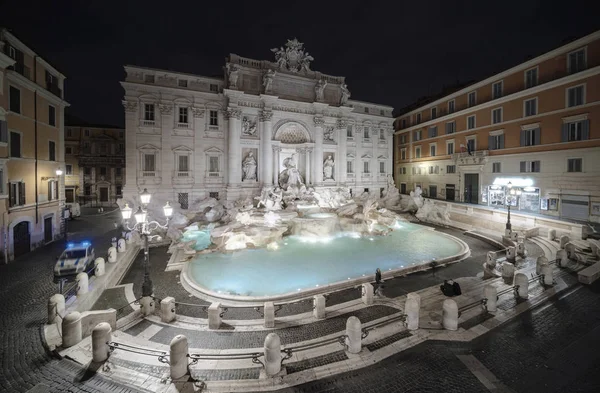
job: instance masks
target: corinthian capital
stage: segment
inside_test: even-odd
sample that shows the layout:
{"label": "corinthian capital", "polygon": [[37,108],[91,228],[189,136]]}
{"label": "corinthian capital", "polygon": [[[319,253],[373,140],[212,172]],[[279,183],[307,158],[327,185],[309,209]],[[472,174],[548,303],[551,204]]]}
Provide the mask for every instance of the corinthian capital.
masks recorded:
{"label": "corinthian capital", "polygon": [[158,104],[161,115],[169,115],[171,114],[173,109],[173,105],[169,104]]}
{"label": "corinthian capital", "polygon": [[321,117],[319,117],[315,116],[313,120],[314,120],[314,123],[315,127],[323,127],[325,123],[324,119]]}
{"label": "corinthian capital", "polygon": [[138,107],[138,103],[135,101],[131,101],[123,100],[122,103],[126,112],[136,112]]}
{"label": "corinthian capital", "polygon": [[260,114],[260,121],[271,121],[272,119],[273,114],[272,111],[263,110]]}
{"label": "corinthian capital", "polygon": [[205,111],[205,110],[200,108],[192,107],[192,112],[194,117],[196,118],[200,118],[204,117]]}
{"label": "corinthian capital", "polygon": [[242,111],[239,109],[232,108],[228,108],[226,111],[226,117],[229,119],[240,119]]}
{"label": "corinthian capital", "polygon": [[346,119],[338,119],[336,123],[336,127],[339,129],[344,129],[346,128],[348,124],[348,120]]}

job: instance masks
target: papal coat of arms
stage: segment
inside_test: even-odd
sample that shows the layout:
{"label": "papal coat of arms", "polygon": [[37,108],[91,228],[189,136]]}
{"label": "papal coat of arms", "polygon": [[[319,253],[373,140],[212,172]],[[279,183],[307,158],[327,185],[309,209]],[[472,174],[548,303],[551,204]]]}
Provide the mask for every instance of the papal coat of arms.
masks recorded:
{"label": "papal coat of arms", "polygon": [[314,58],[304,51],[303,44],[295,38],[292,40],[288,40],[285,46],[285,50],[283,47],[270,49],[275,53],[276,61],[278,63],[279,69],[286,70],[293,72],[305,71],[306,72],[310,71],[310,61],[314,60]]}

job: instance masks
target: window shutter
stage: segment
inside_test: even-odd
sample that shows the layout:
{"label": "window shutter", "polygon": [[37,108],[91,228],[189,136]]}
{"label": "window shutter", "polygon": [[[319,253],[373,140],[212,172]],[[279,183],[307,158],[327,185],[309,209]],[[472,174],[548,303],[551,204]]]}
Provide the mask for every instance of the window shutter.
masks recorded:
{"label": "window shutter", "polygon": [[520,134],[520,146],[526,146],[526,131],[524,130],[522,130]]}
{"label": "window shutter", "polygon": [[5,120],[1,120],[0,123],[0,142],[8,142],[8,130],[7,123]]}
{"label": "window shutter", "polygon": [[589,139],[589,119],[587,119],[582,122],[582,140],[586,140]]}
{"label": "window shutter", "polygon": [[522,173],[526,172],[526,161],[521,161],[520,164],[520,172]]}
{"label": "window shutter", "polygon": [[19,204],[21,205],[25,205],[26,200],[25,196],[25,183],[21,182],[17,184],[19,184]]}
{"label": "window shutter", "polygon": [[561,135],[561,141],[564,142],[568,142],[568,131],[569,125],[568,123],[564,123],[562,126]]}
{"label": "window shutter", "polygon": [[536,145],[540,145],[541,143],[541,139],[540,128],[535,128],[537,129],[533,130],[534,134],[534,144]]}
{"label": "window shutter", "polygon": [[489,136],[488,139],[488,150],[495,150],[497,148],[494,143],[494,138],[493,136]]}
{"label": "window shutter", "polygon": [[49,180],[47,184],[48,188],[48,200],[52,200],[53,197],[52,192],[52,182],[50,181]]}
{"label": "window shutter", "polygon": [[435,174],[439,174],[439,166],[436,165],[435,168]]}
{"label": "window shutter", "polygon": [[496,148],[500,149],[504,149],[504,134],[503,134],[499,136],[499,146]]}
{"label": "window shutter", "polygon": [[8,187],[9,203],[9,207],[11,207],[15,205],[14,196],[12,190],[12,184],[10,183],[8,183]]}

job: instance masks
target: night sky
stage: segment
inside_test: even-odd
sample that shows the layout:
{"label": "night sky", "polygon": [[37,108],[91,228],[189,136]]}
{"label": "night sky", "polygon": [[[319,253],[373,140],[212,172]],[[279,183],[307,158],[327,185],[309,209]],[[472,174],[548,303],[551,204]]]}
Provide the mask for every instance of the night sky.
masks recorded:
{"label": "night sky", "polygon": [[129,1],[58,1],[52,0],[0,1],[0,25],[9,28],[18,37],[67,76],[65,95],[71,106],[71,113],[93,123],[124,125],[124,113],[121,103],[123,95],[119,82],[124,79],[123,64],[130,64],[210,76],[222,75],[225,58],[229,53],[260,60],[274,60],[270,48],[283,46],[287,39],[297,37],[315,59],[310,68],[329,74],[344,76],[354,99],[390,105],[399,110],[422,97],[438,93],[446,86],[485,78],[600,28],[600,24],[593,1],[570,0],[566,1],[409,1],[276,1]]}

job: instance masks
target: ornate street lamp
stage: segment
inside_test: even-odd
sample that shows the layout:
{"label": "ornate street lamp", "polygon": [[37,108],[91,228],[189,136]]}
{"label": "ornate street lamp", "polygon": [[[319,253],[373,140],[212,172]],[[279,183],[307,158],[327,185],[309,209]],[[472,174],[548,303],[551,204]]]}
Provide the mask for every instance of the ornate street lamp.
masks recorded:
{"label": "ornate street lamp", "polygon": [[[506,227],[506,236],[510,235],[509,234],[512,230],[512,226],[510,220],[510,213],[511,201],[508,199],[509,197],[507,194],[506,199],[508,207],[508,211]],[[512,190],[512,182],[509,181],[507,185],[509,192],[509,196]]]}
{"label": "ornate street lamp", "polygon": [[157,221],[148,221],[148,215],[145,209],[150,202],[151,198],[151,194],[145,189],[140,195],[140,199],[142,206],[139,206],[134,215],[136,223],[132,226],[128,225],[132,215],[133,209],[126,204],[121,211],[123,219],[125,222],[125,228],[131,231],[136,231],[144,238],[144,280],[142,286],[142,297],[151,297],[153,292],[153,287],[149,272],[149,248],[148,241],[160,237],[159,235],[152,235],[152,232],[160,228],[167,229],[169,220],[173,212],[173,210],[168,201],[163,208],[166,219],[166,223],[162,224]]}

